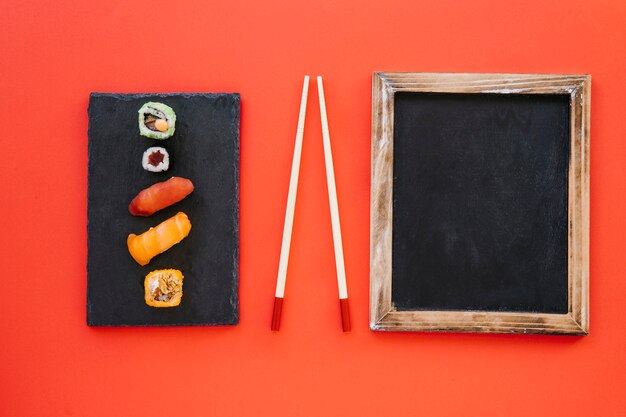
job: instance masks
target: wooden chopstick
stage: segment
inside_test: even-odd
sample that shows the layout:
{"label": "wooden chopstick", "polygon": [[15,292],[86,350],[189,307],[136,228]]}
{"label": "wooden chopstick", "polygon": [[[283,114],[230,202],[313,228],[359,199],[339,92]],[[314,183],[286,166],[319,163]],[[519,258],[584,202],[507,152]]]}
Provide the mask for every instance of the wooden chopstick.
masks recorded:
{"label": "wooden chopstick", "polygon": [[286,280],[288,261],[290,249],[298,182],[304,129],[307,100],[308,96],[309,76],[305,76],[301,100],[295,143],[289,187],[286,212],[283,233],[279,265],[274,304],[271,327],[272,331],[278,331],[280,327],[281,315],[283,303]]}
{"label": "wooden chopstick", "polygon": [[323,140],[326,171],[330,208],[332,230],[336,265],[338,288],[342,320],[342,327],[344,332],[350,331],[351,327],[349,311],[348,296],[341,234],[335,178],[327,116],[322,77],[318,75],[317,80]]}

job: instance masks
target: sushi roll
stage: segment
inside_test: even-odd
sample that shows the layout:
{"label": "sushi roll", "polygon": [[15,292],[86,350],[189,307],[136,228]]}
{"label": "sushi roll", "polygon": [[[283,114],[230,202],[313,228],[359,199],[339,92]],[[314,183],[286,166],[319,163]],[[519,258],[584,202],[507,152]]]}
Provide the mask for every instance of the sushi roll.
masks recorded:
{"label": "sushi roll", "polygon": [[183,294],[182,290],[183,280],[183,275],[180,270],[172,269],[165,269],[163,270],[155,270],[146,275],[144,282],[144,297],[147,305],[153,307],[174,307],[179,305]]}
{"label": "sushi roll", "polygon": [[168,170],[170,161],[169,154],[165,148],[161,147],[149,147],[143,154],[142,161],[142,165],[145,170],[152,172],[162,172]]}
{"label": "sushi roll", "polygon": [[173,135],[175,130],[176,114],[172,108],[162,103],[154,102],[147,102],[138,111],[139,115],[138,119],[140,135],[150,138],[161,140],[169,138]]}

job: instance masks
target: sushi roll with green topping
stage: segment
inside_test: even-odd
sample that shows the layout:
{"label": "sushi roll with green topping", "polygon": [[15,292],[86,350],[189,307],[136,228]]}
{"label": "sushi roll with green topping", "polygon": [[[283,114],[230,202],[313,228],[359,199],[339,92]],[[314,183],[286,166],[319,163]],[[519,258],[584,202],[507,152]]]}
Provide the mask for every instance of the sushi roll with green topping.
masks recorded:
{"label": "sushi roll with green topping", "polygon": [[138,110],[139,116],[138,118],[140,134],[146,137],[160,140],[170,138],[174,133],[175,129],[176,115],[172,108],[162,103],[154,102],[147,102]]}

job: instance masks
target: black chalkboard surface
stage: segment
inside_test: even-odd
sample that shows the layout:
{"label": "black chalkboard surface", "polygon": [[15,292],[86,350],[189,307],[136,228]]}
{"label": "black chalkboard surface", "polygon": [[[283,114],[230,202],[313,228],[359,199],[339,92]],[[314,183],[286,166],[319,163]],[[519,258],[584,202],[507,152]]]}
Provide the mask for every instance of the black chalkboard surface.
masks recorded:
{"label": "black chalkboard surface", "polygon": [[378,331],[448,331],[494,333],[527,333],[585,335],[589,332],[589,166],[590,76],[566,74],[500,74],[375,72],[373,78],[370,280],[370,329]]}
{"label": "black chalkboard surface", "polygon": [[392,300],[398,310],[461,310],[566,313],[568,305],[568,285],[567,270],[568,172],[570,133],[570,104],[568,95],[398,93],[395,98],[394,139]]}
{"label": "black chalkboard surface", "polygon": [[[105,94],[93,93],[89,100],[88,251],[87,321],[89,325],[230,325],[238,323],[239,201],[239,94]],[[155,258],[145,267],[132,260],[125,241],[129,233],[140,234],[179,212],[185,212],[193,225],[188,237]],[[183,200],[148,217],[133,217],[128,210],[129,203],[140,190],[173,176],[188,178],[194,183],[195,190]],[[169,308],[153,308],[144,303],[144,276],[152,270],[169,268],[180,269],[184,275],[182,300],[180,306]],[[138,128],[138,110],[148,101],[161,102],[172,107],[177,115],[175,134],[167,140],[155,140],[140,136]],[[150,146],[164,146],[170,154],[170,170],[156,173],[143,170],[142,153]]]}

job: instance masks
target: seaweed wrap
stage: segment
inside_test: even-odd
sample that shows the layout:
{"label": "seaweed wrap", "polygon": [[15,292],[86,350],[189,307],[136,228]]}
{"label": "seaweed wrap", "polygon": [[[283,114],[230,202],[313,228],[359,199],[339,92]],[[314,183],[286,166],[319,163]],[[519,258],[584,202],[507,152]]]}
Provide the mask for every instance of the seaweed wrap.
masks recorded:
{"label": "seaweed wrap", "polygon": [[146,137],[159,140],[166,139],[172,136],[175,130],[176,114],[172,108],[162,103],[156,102],[147,102],[138,111],[139,115],[138,120],[140,134]]}

